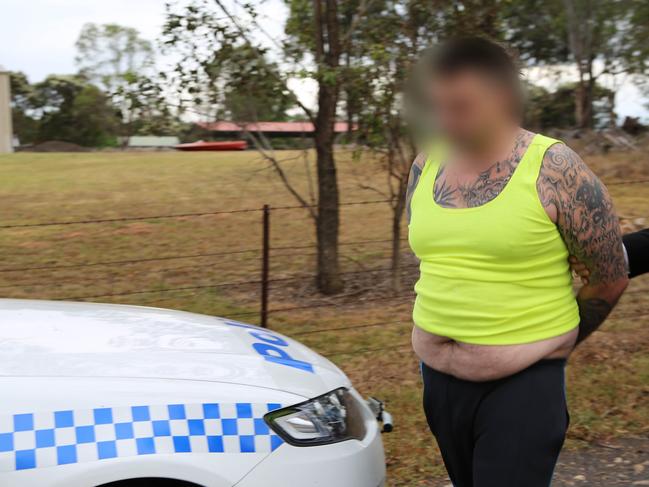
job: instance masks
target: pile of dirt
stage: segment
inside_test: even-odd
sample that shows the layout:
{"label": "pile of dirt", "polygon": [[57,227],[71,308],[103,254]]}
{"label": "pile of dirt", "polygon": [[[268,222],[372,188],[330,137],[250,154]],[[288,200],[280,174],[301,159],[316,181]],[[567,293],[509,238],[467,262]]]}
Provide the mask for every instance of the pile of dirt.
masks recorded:
{"label": "pile of dirt", "polygon": [[20,151],[33,152],[88,152],[90,149],[77,144],[63,141],[46,141],[41,143],[25,146],[20,148]]}
{"label": "pile of dirt", "polygon": [[564,141],[571,147],[581,154],[607,154],[612,151],[636,151],[640,149],[637,138],[618,128],[609,128],[600,130],[592,130],[576,129],[572,130],[554,129],[549,131],[550,135]]}

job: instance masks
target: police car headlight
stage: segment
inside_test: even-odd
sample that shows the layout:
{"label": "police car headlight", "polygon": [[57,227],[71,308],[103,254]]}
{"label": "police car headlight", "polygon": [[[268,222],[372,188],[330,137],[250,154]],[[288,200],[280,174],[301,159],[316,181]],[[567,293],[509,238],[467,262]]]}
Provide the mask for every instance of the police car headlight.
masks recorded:
{"label": "police car headlight", "polygon": [[266,415],[265,419],[272,429],[287,442],[296,446],[312,446],[333,443],[353,439],[362,439],[365,435],[365,428],[362,414],[359,403],[353,395],[344,387],[300,404],[271,412]]}

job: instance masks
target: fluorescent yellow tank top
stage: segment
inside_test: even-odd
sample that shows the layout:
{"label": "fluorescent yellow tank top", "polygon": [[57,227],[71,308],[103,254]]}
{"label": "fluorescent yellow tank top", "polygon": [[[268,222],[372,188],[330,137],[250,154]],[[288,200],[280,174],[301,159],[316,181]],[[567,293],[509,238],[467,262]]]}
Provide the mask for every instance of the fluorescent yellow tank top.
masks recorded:
{"label": "fluorescent yellow tank top", "polygon": [[439,156],[432,156],[426,163],[411,201],[410,246],[420,261],[420,278],[415,286],[416,298],[413,314],[414,323],[423,330],[461,342],[488,345],[520,344],[542,340],[563,334],[578,326],[579,316],[568,263],[568,252],[556,227],[545,212],[538,195],[536,183],[546,149],[559,141],[540,135],[536,135],[501,193],[492,200],[478,207],[453,209],[439,206],[433,199],[433,189],[440,164]]}

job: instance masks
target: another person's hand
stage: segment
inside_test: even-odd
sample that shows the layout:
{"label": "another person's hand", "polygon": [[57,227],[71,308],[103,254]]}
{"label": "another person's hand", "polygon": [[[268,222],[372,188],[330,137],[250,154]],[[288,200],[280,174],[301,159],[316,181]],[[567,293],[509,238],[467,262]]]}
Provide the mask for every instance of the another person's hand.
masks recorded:
{"label": "another person's hand", "polygon": [[568,260],[570,264],[571,269],[576,276],[579,277],[584,285],[588,285],[589,281],[590,272],[586,265],[582,262],[575,256],[570,256]]}

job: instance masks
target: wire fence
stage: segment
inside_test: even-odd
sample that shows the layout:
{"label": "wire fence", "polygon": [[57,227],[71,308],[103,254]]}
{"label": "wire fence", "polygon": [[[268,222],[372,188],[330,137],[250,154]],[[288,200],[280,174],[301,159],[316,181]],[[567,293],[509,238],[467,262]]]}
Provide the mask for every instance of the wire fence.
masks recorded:
{"label": "wire fence", "polygon": [[[13,265],[6,264],[0,268],[0,288],[4,291],[24,291],[27,297],[46,297],[58,300],[75,300],[116,299],[149,295],[186,294],[193,295],[197,292],[224,289],[231,291],[242,288],[255,289],[260,297],[259,309],[226,314],[228,318],[256,321],[263,326],[268,326],[270,317],[277,317],[282,321],[293,312],[331,309],[339,313],[348,308],[355,308],[372,304],[398,305],[410,302],[414,297],[411,285],[408,292],[386,292],[374,295],[366,289],[359,291],[360,298],[347,300],[343,297],[321,298],[310,296],[302,303],[288,306],[274,305],[271,285],[292,286],[315,281],[317,274],[313,272],[273,272],[272,265],[282,266],[282,259],[310,258],[317,255],[315,243],[303,243],[288,245],[273,245],[269,239],[271,218],[275,212],[304,210],[316,206],[287,205],[272,207],[203,211],[70,220],[7,223],[0,225],[0,230],[5,231],[65,227],[75,225],[112,225],[131,222],[213,217],[223,215],[261,214],[259,234],[261,245],[222,249],[212,252],[199,252],[163,253],[153,256],[72,261],[44,260],[36,253],[33,260],[25,264]],[[133,289],[106,290],[105,278],[91,273],[113,272],[117,269],[122,270],[133,266],[146,266],[141,275],[193,271],[178,278],[181,282],[166,286],[156,286]],[[308,336],[321,334],[368,330],[380,327],[390,328],[410,323],[410,317],[357,321],[343,325],[297,330],[290,334],[297,336]],[[393,271],[412,279],[419,264],[406,262],[395,269],[380,259],[368,267],[341,270],[341,277],[362,276],[379,276],[386,281]],[[218,265],[219,259],[228,259],[244,258],[250,265],[240,278],[204,281],[204,276],[197,276],[195,271]],[[341,250],[341,256],[352,260],[359,251],[401,244],[407,239],[401,236],[395,238],[353,239],[340,242],[340,249],[354,249],[348,254]],[[327,355],[338,356],[382,351],[388,348],[367,346],[359,349],[334,351]],[[341,207],[389,204],[389,199],[344,202]],[[610,181],[607,186],[649,184],[649,178],[629,181]],[[614,319],[625,319],[649,316],[649,313],[621,313]],[[65,292],[66,285],[85,288],[86,292]],[[646,289],[630,290],[627,295],[646,293]],[[51,290],[63,292],[51,296]],[[407,346],[396,344],[396,350]]]}
{"label": "wire fence", "polygon": [[[23,223],[17,223],[0,225],[0,229],[31,228],[54,226],[81,225],[109,223],[131,222],[136,221],[157,220],[181,218],[191,218],[222,215],[226,214],[249,213],[262,212],[264,208],[242,208],[244,209],[221,210],[168,214],[144,215],[109,218],[43,222]],[[386,199],[379,200],[370,200],[356,201],[340,203],[338,207],[365,205],[369,205],[381,203],[388,203],[392,200]],[[274,206],[272,211],[318,208],[318,205],[287,205],[285,206]]]}
{"label": "wire fence", "polygon": [[[0,284],[1,292],[24,291],[30,297],[47,297],[52,299],[77,301],[121,298],[174,293],[193,293],[202,290],[231,289],[257,286],[262,296],[268,297],[270,285],[316,280],[316,272],[302,272],[276,276],[263,272],[264,267],[269,268],[270,260],[275,263],[283,258],[312,257],[317,255],[315,243],[303,243],[292,245],[271,245],[267,239],[261,245],[210,252],[187,252],[154,256],[114,259],[79,261],[42,261],[37,258],[25,265],[7,265],[0,267],[0,276],[6,284]],[[146,266],[146,273],[164,273],[205,268],[211,259],[222,258],[227,259],[240,256],[244,257],[263,271],[252,280],[248,271],[243,278],[213,282],[197,282],[189,276],[188,281],[179,285],[109,291],[93,292],[92,273],[106,272],[131,266]],[[280,211],[303,210],[309,207],[302,205],[284,205],[271,208],[242,208],[238,209],[139,215],[119,217],[30,222],[26,223],[17,222],[0,225],[2,231],[37,229],[75,225],[110,225],[140,221],[197,218],[213,216],[262,213],[267,215]],[[295,306],[269,306],[262,302],[260,310],[228,313],[226,317],[252,320],[257,317],[260,324],[267,325],[269,315],[283,314],[301,310],[354,306],[354,303],[343,303],[334,298],[326,302],[318,302]],[[339,244],[340,248],[364,249],[394,243],[392,238],[368,238],[343,241]],[[342,277],[355,275],[384,273],[393,271],[389,266],[373,266],[368,268],[340,271]],[[383,199],[345,202],[339,206],[344,207],[385,204],[391,201]],[[79,283],[83,284],[84,292],[49,295],[49,290],[59,290]],[[386,300],[385,296],[364,298],[362,302],[376,302]],[[353,259],[354,252],[347,254],[343,250],[340,257]],[[417,267],[411,264],[404,264],[400,270],[404,271]],[[270,221],[267,217],[261,225],[268,227]],[[407,239],[399,237],[399,245]],[[179,265],[165,266],[176,261]],[[402,296],[388,296],[392,300]],[[60,272],[66,272],[62,278]]]}

